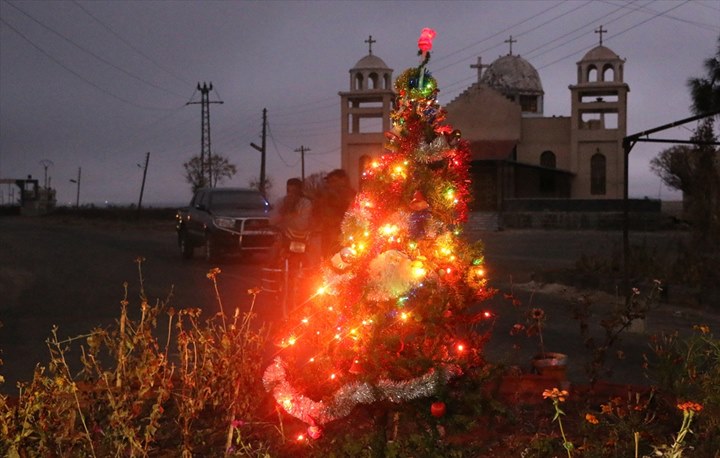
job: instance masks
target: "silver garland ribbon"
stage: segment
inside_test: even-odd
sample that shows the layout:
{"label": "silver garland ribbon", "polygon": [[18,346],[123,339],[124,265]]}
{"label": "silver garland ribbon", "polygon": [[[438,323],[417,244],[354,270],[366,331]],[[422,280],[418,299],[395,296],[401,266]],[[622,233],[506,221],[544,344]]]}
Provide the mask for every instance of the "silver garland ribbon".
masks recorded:
{"label": "silver garland ribbon", "polygon": [[421,142],[417,147],[414,152],[416,160],[421,163],[428,163],[437,161],[442,159],[450,147],[445,137],[441,135],[435,138],[431,143]]}
{"label": "silver garland ribbon", "polygon": [[310,425],[322,425],[348,415],[357,404],[369,404],[383,400],[389,400],[395,403],[432,396],[442,384],[446,384],[449,380],[460,375],[462,371],[459,366],[450,364],[444,365],[437,370],[431,369],[424,375],[408,380],[396,381],[381,379],[374,385],[367,382],[352,382],[344,385],[335,392],[327,403],[320,401],[315,401],[305,396],[287,381],[286,372],[286,366],[283,360],[278,356],[266,370],[263,376],[263,385],[267,392],[271,391],[274,397],[287,413]]}

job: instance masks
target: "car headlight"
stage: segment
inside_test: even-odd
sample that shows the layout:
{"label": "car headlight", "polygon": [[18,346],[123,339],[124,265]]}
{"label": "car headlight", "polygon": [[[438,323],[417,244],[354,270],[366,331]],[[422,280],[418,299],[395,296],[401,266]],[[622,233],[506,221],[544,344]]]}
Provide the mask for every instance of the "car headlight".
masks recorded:
{"label": "car headlight", "polygon": [[233,218],[221,217],[217,217],[219,218],[214,218],[214,224],[219,227],[229,229],[233,229],[235,224],[235,220]]}

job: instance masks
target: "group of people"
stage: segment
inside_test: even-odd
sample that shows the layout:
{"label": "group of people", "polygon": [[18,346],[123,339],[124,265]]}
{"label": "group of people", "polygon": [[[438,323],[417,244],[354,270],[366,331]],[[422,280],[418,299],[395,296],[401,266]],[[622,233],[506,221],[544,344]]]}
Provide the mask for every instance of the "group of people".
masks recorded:
{"label": "group of people", "polygon": [[286,194],[274,205],[270,215],[270,223],[282,233],[269,256],[270,263],[277,263],[288,236],[304,236],[309,240],[306,255],[308,265],[314,265],[336,253],[341,247],[341,226],[345,213],[354,200],[356,192],[351,186],[347,173],[342,169],[335,169],[324,177],[323,185],[311,198],[305,195],[303,181],[298,178],[288,179],[286,185]]}

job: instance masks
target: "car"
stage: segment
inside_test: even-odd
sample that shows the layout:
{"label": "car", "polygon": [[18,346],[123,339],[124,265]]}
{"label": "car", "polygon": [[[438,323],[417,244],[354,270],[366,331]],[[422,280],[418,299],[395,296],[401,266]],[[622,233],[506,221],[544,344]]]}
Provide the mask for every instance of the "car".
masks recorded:
{"label": "car", "polygon": [[176,226],[179,250],[183,258],[188,259],[193,258],[196,247],[203,247],[205,260],[212,261],[225,255],[265,252],[273,246],[277,236],[276,231],[270,226],[269,215],[270,205],[265,197],[257,190],[242,188],[201,188],[196,191],[188,207],[179,209],[176,214]]}

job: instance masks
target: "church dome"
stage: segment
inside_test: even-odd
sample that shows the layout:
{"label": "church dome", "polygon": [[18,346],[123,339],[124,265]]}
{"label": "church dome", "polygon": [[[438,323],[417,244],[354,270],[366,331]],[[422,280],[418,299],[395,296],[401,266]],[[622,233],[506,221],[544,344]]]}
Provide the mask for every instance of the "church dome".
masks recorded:
{"label": "church dome", "polygon": [[585,54],[581,60],[582,61],[609,61],[621,59],[618,55],[610,49],[604,46],[600,45],[592,49]]}
{"label": "church dome", "polygon": [[539,75],[537,71],[529,62],[517,55],[507,55],[499,58],[492,63],[484,72],[481,79],[481,83],[485,84],[498,91],[505,94],[534,93],[539,94],[544,93]]}
{"label": "church dome", "polygon": [[368,54],[368,55],[359,60],[351,70],[363,70],[367,69],[380,70],[389,70],[389,68],[382,59],[372,54]]}

